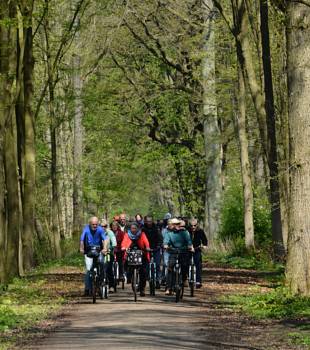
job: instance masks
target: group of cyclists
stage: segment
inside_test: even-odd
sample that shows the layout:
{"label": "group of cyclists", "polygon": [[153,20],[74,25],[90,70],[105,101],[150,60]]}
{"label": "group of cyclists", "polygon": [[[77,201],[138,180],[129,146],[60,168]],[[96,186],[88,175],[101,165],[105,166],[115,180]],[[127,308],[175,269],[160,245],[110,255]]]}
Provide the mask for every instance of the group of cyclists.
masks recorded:
{"label": "group of cyclists", "polygon": [[[193,256],[196,269],[196,288],[200,288],[202,284],[201,276],[202,266],[202,251],[206,249],[208,242],[205,233],[198,225],[197,219],[186,220],[176,217],[172,218],[170,213],[166,214],[163,220],[159,220],[155,223],[151,216],[144,217],[140,214],[136,214],[133,219],[128,220],[126,214],[123,213],[114,217],[109,226],[105,218],[100,221],[96,216],[89,218],[89,224],[85,226],[80,238],[80,252],[84,254],[86,271],[85,280],[85,297],[92,294],[91,270],[93,262],[93,258],[89,257],[88,253],[92,246],[100,246],[100,254],[99,261],[106,266],[109,287],[111,293],[115,282],[115,276],[113,273],[113,262],[117,260],[119,268],[119,274],[123,282],[131,283],[131,271],[127,263],[127,252],[131,249],[138,249],[143,251],[142,265],[139,271],[140,277],[139,288],[140,296],[145,296],[145,289],[148,273],[148,268],[152,251],[152,259],[154,260],[156,268],[156,289],[160,289],[161,285],[165,286],[165,295],[173,295],[173,284],[172,271],[177,257],[172,253],[172,249],[177,249],[184,252],[180,255],[180,261],[182,277],[183,282],[186,283],[189,264],[189,251]],[[109,259],[105,258],[110,255]]]}

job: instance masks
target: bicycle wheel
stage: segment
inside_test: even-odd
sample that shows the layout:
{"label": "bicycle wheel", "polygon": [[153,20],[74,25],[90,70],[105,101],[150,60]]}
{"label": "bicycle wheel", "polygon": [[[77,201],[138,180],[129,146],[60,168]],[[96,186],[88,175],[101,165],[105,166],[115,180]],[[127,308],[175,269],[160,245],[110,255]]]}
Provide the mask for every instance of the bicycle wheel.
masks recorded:
{"label": "bicycle wheel", "polygon": [[132,282],[132,287],[134,295],[134,300],[136,303],[137,299],[138,285],[138,277],[137,268],[135,268],[133,269]]}
{"label": "bicycle wheel", "polygon": [[150,281],[149,279],[150,294],[151,296],[155,296],[155,289],[156,285],[155,276],[155,269],[154,264],[151,264],[150,269]]}
{"label": "bicycle wheel", "polygon": [[92,293],[93,303],[96,303],[96,299],[97,285],[97,276],[93,274],[92,277]]}
{"label": "bicycle wheel", "polygon": [[192,297],[194,297],[194,289],[195,285],[194,274],[194,268],[191,264],[189,270],[189,279],[190,295]]}
{"label": "bicycle wheel", "polygon": [[117,290],[117,267],[115,262],[113,262],[112,267],[113,283],[113,287],[115,294]]}
{"label": "bicycle wheel", "polygon": [[175,299],[176,303],[180,301],[181,288],[180,287],[180,268],[176,268],[178,269],[175,269]]}
{"label": "bicycle wheel", "polygon": [[107,282],[104,286],[103,295],[105,299],[108,299],[108,286]]}
{"label": "bicycle wheel", "polygon": [[104,293],[104,287],[103,283],[100,283],[99,289],[99,293],[100,299],[103,299]]}

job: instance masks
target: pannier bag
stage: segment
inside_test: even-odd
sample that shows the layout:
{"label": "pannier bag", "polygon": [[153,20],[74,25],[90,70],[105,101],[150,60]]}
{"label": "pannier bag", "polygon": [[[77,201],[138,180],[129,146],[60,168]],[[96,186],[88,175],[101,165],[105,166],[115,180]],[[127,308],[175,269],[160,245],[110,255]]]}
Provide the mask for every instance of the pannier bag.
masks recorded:
{"label": "pannier bag", "polygon": [[141,250],[132,250],[127,253],[127,259],[128,265],[142,265],[142,261],[143,253]]}

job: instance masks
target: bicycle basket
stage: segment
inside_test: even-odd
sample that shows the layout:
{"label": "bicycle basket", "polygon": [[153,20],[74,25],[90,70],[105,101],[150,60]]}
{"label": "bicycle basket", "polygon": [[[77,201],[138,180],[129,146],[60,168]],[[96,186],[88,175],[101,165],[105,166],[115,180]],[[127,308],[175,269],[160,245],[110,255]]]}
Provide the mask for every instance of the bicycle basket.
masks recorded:
{"label": "bicycle basket", "polygon": [[141,250],[132,250],[127,253],[127,261],[128,265],[142,265],[142,261],[143,253]]}
{"label": "bicycle basket", "polygon": [[92,258],[94,258],[99,257],[100,253],[100,246],[91,246],[87,252],[87,257]]}

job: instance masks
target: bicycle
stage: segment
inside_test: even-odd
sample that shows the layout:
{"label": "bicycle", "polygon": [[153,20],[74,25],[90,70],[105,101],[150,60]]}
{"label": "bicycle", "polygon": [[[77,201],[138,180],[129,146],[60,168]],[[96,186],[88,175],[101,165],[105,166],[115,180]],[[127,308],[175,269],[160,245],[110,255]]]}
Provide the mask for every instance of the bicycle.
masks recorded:
{"label": "bicycle", "polygon": [[96,303],[97,295],[97,291],[101,299],[103,299],[103,297],[107,298],[107,279],[104,266],[103,265],[99,260],[101,250],[101,246],[91,246],[90,249],[87,254],[88,257],[93,259],[92,267],[91,267],[90,271],[90,275],[92,287],[92,297],[93,303]]}
{"label": "bicycle", "polygon": [[150,294],[151,296],[155,296],[156,284],[156,263],[154,257],[154,251],[155,250],[151,249],[146,250],[149,251],[151,254],[151,258],[149,264],[149,282]]}
{"label": "bicycle", "polygon": [[137,299],[137,294],[139,290],[140,284],[140,269],[142,268],[143,260],[143,251],[141,250],[136,249],[132,249],[127,251],[127,263],[130,268],[131,268],[132,276],[132,282],[131,280],[132,289],[134,293],[134,300],[136,303]]}
{"label": "bicycle", "polygon": [[193,252],[189,253],[191,254],[189,268],[188,278],[190,291],[190,296],[193,297],[194,295],[194,290],[196,283],[196,267],[194,261],[194,254]]}
{"label": "bicycle", "polygon": [[[114,252],[114,260],[113,265],[114,285],[114,289],[115,293],[117,290],[117,286],[121,283],[121,288],[124,289],[125,285],[125,278],[124,267],[122,259],[123,259],[122,254],[122,252]],[[120,264],[121,266],[123,268],[120,268]]]}
{"label": "bicycle", "polygon": [[172,280],[172,290],[174,291],[175,295],[175,299],[176,303],[180,301],[183,297],[184,293],[184,285],[182,277],[182,269],[180,261],[180,256],[183,254],[188,253],[188,250],[173,248],[169,247],[167,250],[173,255],[175,256],[175,262],[173,263]]}

